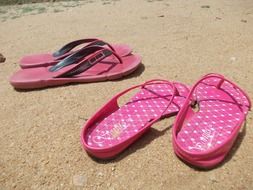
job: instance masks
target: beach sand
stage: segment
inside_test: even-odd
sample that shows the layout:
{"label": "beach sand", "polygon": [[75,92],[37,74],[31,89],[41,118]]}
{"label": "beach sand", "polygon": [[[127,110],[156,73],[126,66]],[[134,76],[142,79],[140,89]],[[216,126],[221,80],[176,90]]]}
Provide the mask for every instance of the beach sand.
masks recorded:
{"label": "beach sand", "polygon": [[[185,189],[189,190],[200,189],[241,189],[253,189],[253,113],[249,112],[245,129],[240,134],[233,149],[224,162],[213,170],[205,171],[194,169],[177,158],[173,151],[171,139],[171,128],[174,118],[165,119],[153,125],[152,129],[120,155],[110,161],[103,161],[90,158],[82,148],[80,141],[80,130],[87,119],[99,108],[116,93],[129,87],[154,78],[159,78],[180,81],[188,84],[192,84],[203,75],[213,71],[223,74],[243,88],[253,100],[253,4],[252,0],[238,1],[223,1],[217,0],[209,1],[159,0],[122,0],[120,1],[90,1],[78,6],[69,8],[61,12],[54,11],[31,15],[27,15],[14,19],[8,19],[0,23],[0,52],[7,58],[5,63],[0,63],[0,185],[0,189],[104,189]],[[19,69],[18,62],[22,55],[53,50],[72,40],[88,37],[98,37],[109,42],[129,44],[143,59],[143,65],[136,72],[121,80],[85,84],[71,85],[32,91],[15,91],[8,81],[13,72]]]}

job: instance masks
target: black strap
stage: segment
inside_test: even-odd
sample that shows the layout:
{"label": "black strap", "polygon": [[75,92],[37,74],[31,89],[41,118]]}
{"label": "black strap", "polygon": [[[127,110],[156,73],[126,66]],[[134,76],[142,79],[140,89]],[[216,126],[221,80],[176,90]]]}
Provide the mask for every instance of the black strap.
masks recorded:
{"label": "black strap", "polygon": [[86,47],[81,49],[75,53],[67,57],[53,66],[48,70],[51,72],[55,72],[66,66],[77,63],[81,60],[85,58],[86,56],[90,55],[95,52],[99,50],[103,49],[103,47],[97,46],[89,46],[91,47]]}
{"label": "black strap", "polygon": [[115,51],[113,47],[108,43],[98,39],[80,39],[82,40],[77,40],[69,43],[65,45],[61,48],[55,52],[53,53],[53,57],[56,57],[57,58],[62,56],[66,54],[79,45],[87,43],[90,43],[84,47],[95,46],[93,45],[98,46],[103,46],[107,45],[111,50]]}
{"label": "black strap", "polygon": [[77,65],[76,66],[65,73],[62,74],[56,77],[71,77],[75,75],[77,75],[87,70],[95,65],[107,57],[113,55],[119,60],[119,63],[122,63],[122,59],[114,52],[108,49],[104,49],[102,50],[97,52],[89,58],[84,60]]}
{"label": "black strap", "polygon": [[70,51],[77,46],[81,44],[94,42],[98,40],[96,39],[80,39],[82,40],[77,40],[69,43],[65,45],[61,48],[55,52],[53,53],[53,57],[58,57],[62,56]]}
{"label": "black strap", "polygon": [[104,41],[100,40],[95,40],[97,41],[92,42],[85,47],[94,46],[106,46],[106,45],[113,51],[115,51],[115,49],[108,43]]}

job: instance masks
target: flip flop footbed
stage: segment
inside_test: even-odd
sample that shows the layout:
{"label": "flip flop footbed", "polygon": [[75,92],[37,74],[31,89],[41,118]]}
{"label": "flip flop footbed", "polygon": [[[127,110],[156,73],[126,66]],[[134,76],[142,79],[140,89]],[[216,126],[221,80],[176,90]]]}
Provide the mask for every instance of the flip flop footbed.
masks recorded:
{"label": "flip flop footbed", "polygon": [[[175,150],[184,160],[184,153],[195,155],[194,157],[201,163],[201,158],[197,158],[197,155],[202,155],[209,154],[209,159],[207,156],[203,161],[203,166],[206,166],[216,164],[215,162],[220,162],[225,156],[227,152],[231,147],[239,132],[241,126],[244,121],[250,107],[250,103],[247,97],[241,93],[239,89],[227,81],[223,82],[220,88],[216,88],[221,79],[216,77],[212,77],[204,80],[198,84],[194,91],[194,96],[198,103],[197,110],[189,108],[176,136],[176,142],[182,151]],[[226,148],[221,155],[215,157],[221,157],[213,162],[208,163],[208,160],[215,159],[210,153],[210,152],[223,149],[226,144]],[[186,156],[186,160],[191,161],[190,157]],[[204,163],[205,159],[207,163]]]}
{"label": "flip flop footbed", "polygon": [[194,152],[202,152],[216,147],[225,142],[229,138],[232,133],[238,126],[239,121],[244,118],[243,114],[248,114],[247,113],[248,111],[247,107],[243,107],[244,109],[244,113],[240,109],[234,99],[247,105],[249,104],[245,96],[241,96],[232,85],[225,81],[221,89],[216,89],[215,84],[219,79],[212,78],[214,79],[207,79],[197,87],[196,92],[197,99],[200,100],[199,111],[191,116],[187,121],[185,121],[183,126],[177,137],[178,143],[187,150]]}
{"label": "flip flop footbed", "polygon": [[187,95],[188,89],[183,85],[177,82],[176,86],[179,92],[180,96],[175,96],[175,97],[171,105],[168,108],[168,102],[169,102],[173,92],[172,88],[167,84],[154,84],[146,86],[143,88],[130,99],[130,101],[115,111],[111,113],[106,117],[93,123],[91,126],[85,126],[88,127],[87,133],[83,134],[83,138],[89,149],[98,149],[102,150],[111,148],[121,144],[137,135],[142,132],[145,128],[149,127],[149,122],[156,118],[163,113],[163,116],[169,116],[177,113],[184,102],[185,96]]}

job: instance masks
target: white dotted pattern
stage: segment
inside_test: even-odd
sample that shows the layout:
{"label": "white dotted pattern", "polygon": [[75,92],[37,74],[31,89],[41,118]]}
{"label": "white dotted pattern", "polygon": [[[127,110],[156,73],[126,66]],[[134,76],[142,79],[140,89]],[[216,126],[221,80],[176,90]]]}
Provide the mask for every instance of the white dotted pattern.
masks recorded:
{"label": "white dotted pattern", "polygon": [[183,147],[189,151],[194,152],[200,152],[208,150],[216,147],[224,142],[228,139],[240,120],[243,118],[243,114],[247,115],[249,108],[249,103],[246,97],[240,93],[239,94],[239,89],[237,89],[231,84],[226,81],[221,85],[221,90],[216,87],[220,79],[214,78],[213,77],[205,80],[197,86],[194,92],[194,96],[199,103],[200,108],[198,112],[197,112],[187,119],[184,123],[181,129],[177,135],[177,140],[181,147]]}
{"label": "white dotted pattern", "polygon": [[[172,88],[167,84],[151,84],[153,85],[148,85],[143,88],[136,94],[132,98],[129,102],[110,115],[94,125],[95,126],[90,127],[86,136],[86,141],[89,146],[97,148],[105,148],[112,147],[132,137],[138,133],[144,127],[146,127],[146,124],[152,120],[157,118],[167,107],[169,102],[172,95]],[[180,108],[183,104],[186,96],[188,92],[188,89],[178,83],[177,82],[176,86],[181,96],[175,96],[173,103],[169,106],[167,110],[164,114],[164,116],[178,112]]]}

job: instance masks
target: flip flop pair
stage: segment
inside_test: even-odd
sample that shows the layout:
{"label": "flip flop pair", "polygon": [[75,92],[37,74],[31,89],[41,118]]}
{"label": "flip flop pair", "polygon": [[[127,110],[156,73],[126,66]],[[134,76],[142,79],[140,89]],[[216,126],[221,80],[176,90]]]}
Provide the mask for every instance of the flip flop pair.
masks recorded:
{"label": "flip flop pair", "polygon": [[[241,127],[251,106],[249,98],[243,90],[233,83],[221,75],[215,74],[210,74],[205,76],[200,80],[190,89],[182,83],[163,80],[153,80],[130,88],[120,93],[115,96],[91,117],[84,126],[81,135],[81,142],[85,150],[91,155],[100,158],[105,159],[114,157],[125,149],[138,139],[156,122],[162,118],[177,115],[173,128],[173,145],[176,155],[186,162],[198,167],[207,168],[212,168],[221,162],[229,152],[239,133]],[[121,96],[135,88],[141,88],[125,105],[119,107],[117,101]],[[195,107],[199,108],[196,111]]]}
{"label": "flip flop pair", "polygon": [[[16,89],[31,89],[62,85],[72,83],[80,83],[93,82],[118,79],[131,73],[136,70],[141,63],[141,59],[139,55],[131,54],[131,49],[128,45],[116,44],[110,45],[110,44],[98,39],[86,39],[82,40],[78,40],[70,43],[53,53],[48,53],[26,56],[20,60],[20,65],[22,69],[13,74],[14,75],[10,78],[10,82]],[[83,44],[88,44],[83,47],[76,50],[77,47],[85,45]]]}

